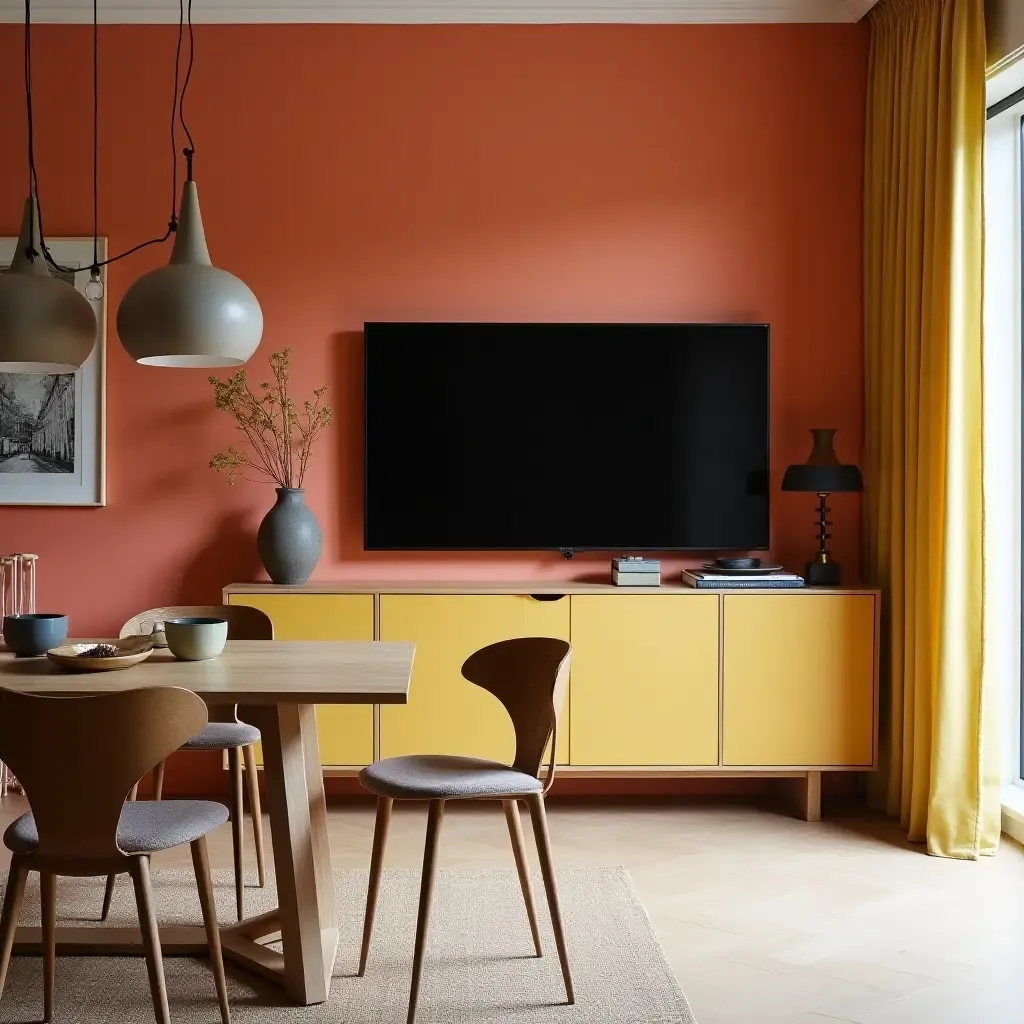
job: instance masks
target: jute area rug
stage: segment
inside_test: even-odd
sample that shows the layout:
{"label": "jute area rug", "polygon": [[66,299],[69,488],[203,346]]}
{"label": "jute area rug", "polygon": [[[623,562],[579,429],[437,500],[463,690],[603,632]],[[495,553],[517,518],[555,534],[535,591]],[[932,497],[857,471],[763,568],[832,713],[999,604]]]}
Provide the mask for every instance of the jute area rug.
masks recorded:
{"label": "jute area rug", "polygon": [[[558,876],[577,999],[575,1006],[567,1006],[539,876],[535,881],[545,955],[535,958],[518,879],[512,870],[441,870],[437,880],[417,1020],[419,1024],[478,1024],[509,1021],[518,1024],[696,1024],[624,868],[564,870]],[[281,990],[227,962],[232,1017],[239,1024],[405,1024],[419,884],[418,871],[386,869],[366,977],[356,977],[367,872],[350,870],[335,872],[341,936],[330,1000],[324,1005],[299,1008],[288,1004]],[[152,1024],[154,1019],[143,958],[60,958],[56,967],[55,1024]],[[164,962],[172,1019],[177,1024],[217,1024],[219,1018],[212,977],[206,960],[168,956]],[[36,956],[13,959],[0,1005],[0,1021],[28,1024],[42,1019],[42,960]],[[157,914],[161,924],[202,924],[194,878],[190,873],[155,869],[153,876]],[[103,879],[59,879],[58,921],[95,921],[102,901]],[[134,897],[128,876],[120,876],[110,916],[110,925],[136,923]],[[235,920],[231,872],[214,872],[220,920]],[[277,904],[271,879],[266,889],[247,890],[247,914],[257,914]],[[22,909],[22,924],[39,924],[38,875],[32,874]]]}

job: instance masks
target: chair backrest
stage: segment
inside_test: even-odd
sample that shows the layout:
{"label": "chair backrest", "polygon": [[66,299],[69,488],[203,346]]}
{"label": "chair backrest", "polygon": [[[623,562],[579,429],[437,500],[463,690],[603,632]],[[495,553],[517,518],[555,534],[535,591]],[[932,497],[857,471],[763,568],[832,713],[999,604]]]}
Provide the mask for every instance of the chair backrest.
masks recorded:
{"label": "chair backrest", "polygon": [[37,824],[40,857],[79,861],[117,858],[116,832],[123,804],[133,784],[207,724],[207,712],[203,700],[188,690],[170,687],[151,687],[94,696],[52,697],[23,694],[0,688],[0,759],[7,763],[23,786]]}
{"label": "chair backrest", "polygon": [[234,640],[274,640],[273,623],[269,616],[259,609],[243,605],[214,605],[210,606],[170,606],[150,609],[138,614],[126,622],[120,632],[120,637],[152,634],[154,625],[168,619],[184,617],[218,617],[228,620],[228,638]]}
{"label": "chair backrest", "polygon": [[462,674],[466,679],[491,693],[501,701],[513,722],[516,738],[515,769],[538,778],[543,763],[545,747],[550,737],[552,746],[547,785],[548,789],[554,776],[555,748],[569,674],[571,647],[567,641],[546,637],[527,637],[501,641],[478,650],[463,663]]}

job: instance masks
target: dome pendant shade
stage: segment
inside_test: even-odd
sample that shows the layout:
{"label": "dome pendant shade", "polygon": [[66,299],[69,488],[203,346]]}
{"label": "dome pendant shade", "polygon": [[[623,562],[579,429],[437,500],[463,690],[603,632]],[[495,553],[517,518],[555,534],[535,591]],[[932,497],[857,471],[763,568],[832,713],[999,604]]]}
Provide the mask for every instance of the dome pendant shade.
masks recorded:
{"label": "dome pendant shade", "polygon": [[83,365],[93,350],[97,335],[97,320],[91,304],[73,285],[53,276],[42,252],[31,261],[25,253],[32,239],[41,239],[36,198],[26,199],[16,251],[8,271],[0,275],[0,373],[60,374],[73,373]]}
{"label": "dome pendant shade", "polygon": [[263,315],[255,295],[238,277],[211,265],[194,181],[188,180],[183,187],[180,216],[170,263],[145,274],[132,284],[122,299],[117,314],[117,331],[124,349],[139,363],[167,367],[230,367],[245,363],[254,353],[262,337]]}

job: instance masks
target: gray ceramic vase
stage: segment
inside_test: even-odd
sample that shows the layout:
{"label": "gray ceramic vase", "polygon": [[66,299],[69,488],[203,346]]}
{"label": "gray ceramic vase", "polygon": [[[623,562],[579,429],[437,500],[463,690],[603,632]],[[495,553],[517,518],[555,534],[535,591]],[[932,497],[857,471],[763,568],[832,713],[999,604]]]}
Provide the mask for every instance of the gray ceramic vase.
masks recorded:
{"label": "gray ceramic vase", "polygon": [[304,489],[278,487],[276,491],[277,501],[261,522],[257,536],[258,551],[263,566],[274,583],[291,585],[306,583],[322,554],[322,533],[315,516],[304,503]]}

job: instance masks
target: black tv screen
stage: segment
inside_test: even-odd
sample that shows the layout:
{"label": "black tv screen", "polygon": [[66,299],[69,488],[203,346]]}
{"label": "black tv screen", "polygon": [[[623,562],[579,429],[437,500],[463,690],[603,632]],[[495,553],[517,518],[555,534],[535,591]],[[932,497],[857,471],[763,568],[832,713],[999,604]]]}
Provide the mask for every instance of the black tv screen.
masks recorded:
{"label": "black tv screen", "polygon": [[711,551],[767,549],[769,542],[769,328],[758,324],[366,323],[365,328],[365,547],[372,550],[527,549],[696,550]]}

